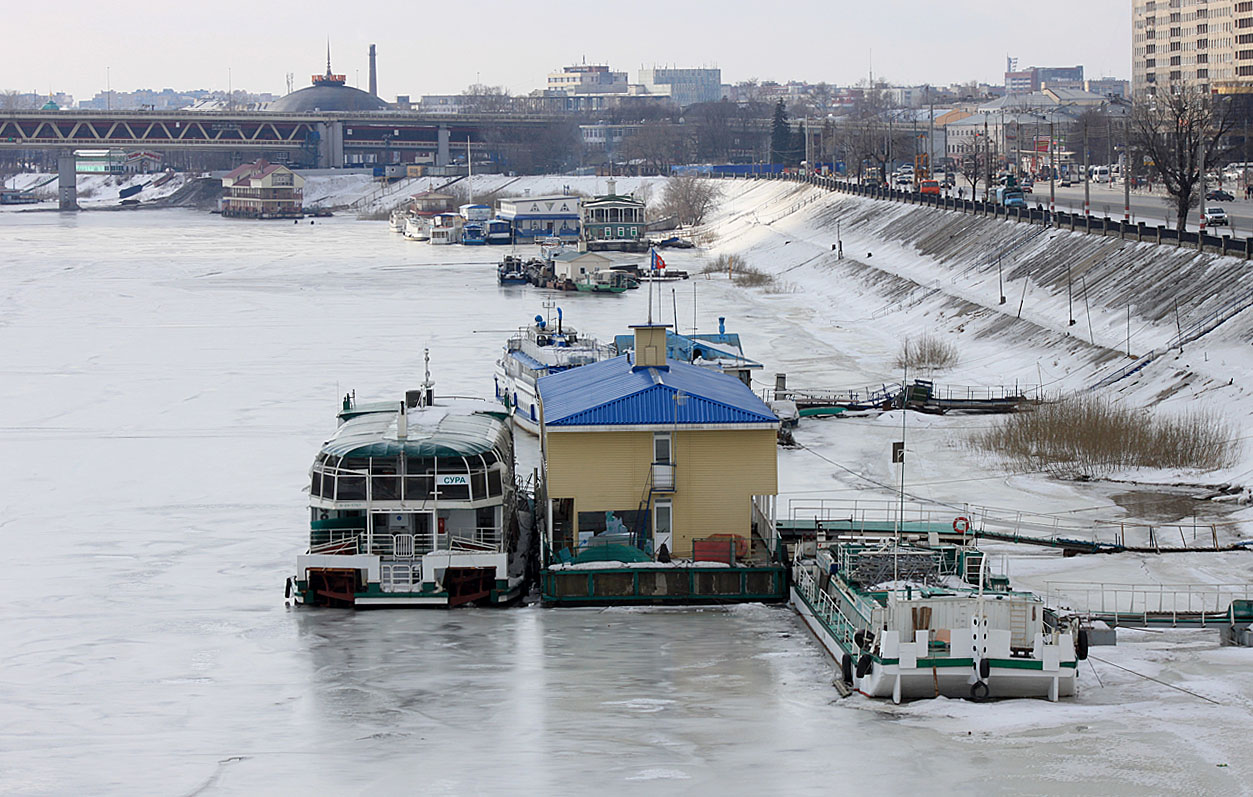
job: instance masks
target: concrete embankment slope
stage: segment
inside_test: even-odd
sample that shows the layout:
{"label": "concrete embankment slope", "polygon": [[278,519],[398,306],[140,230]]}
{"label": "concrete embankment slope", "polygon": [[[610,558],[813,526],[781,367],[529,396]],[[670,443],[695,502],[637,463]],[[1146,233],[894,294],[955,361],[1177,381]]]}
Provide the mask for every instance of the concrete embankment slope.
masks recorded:
{"label": "concrete embankment slope", "polygon": [[[962,352],[961,362],[942,379],[963,384],[1042,383],[1057,392],[1102,387],[1137,403],[1213,404],[1234,421],[1248,426],[1253,401],[1245,386],[1253,386],[1253,267],[1246,260],[1157,245],[840,194],[794,183],[722,181],[723,201],[706,228],[716,253],[742,254],[750,265],[775,275],[785,312],[809,308],[809,328],[838,347],[844,330],[858,327],[864,351],[851,355],[848,365],[802,375],[808,382],[834,386],[900,378],[891,361],[903,338],[925,333],[954,342]],[[841,238],[844,258],[831,249]]]}

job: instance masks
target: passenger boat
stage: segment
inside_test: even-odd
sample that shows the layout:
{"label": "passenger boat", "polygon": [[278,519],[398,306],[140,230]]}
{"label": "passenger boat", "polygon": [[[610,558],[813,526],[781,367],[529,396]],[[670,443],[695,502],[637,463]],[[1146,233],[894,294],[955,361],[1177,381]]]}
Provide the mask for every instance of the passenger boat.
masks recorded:
{"label": "passenger boat", "polygon": [[625,272],[612,269],[599,269],[574,282],[578,291],[582,292],[603,293],[623,293],[631,287],[632,278]]}
{"label": "passenger boat", "polygon": [[[561,309],[556,307],[557,321],[555,327],[541,315],[536,315],[532,324],[521,329],[508,340],[502,358],[498,361],[495,379],[495,394],[518,426],[536,435],[539,431],[538,401],[536,397],[536,382],[540,377],[611,358],[614,354],[610,347],[578,333],[575,329],[564,326]],[[551,309],[555,306],[546,302],[545,309]]]}
{"label": "passenger boat", "polygon": [[1074,694],[1078,660],[1086,658],[1086,636],[1053,614],[1035,594],[1009,590],[1008,578],[987,578],[985,554],[972,546],[906,547],[894,543],[878,544],[839,542],[828,546],[820,542],[813,558],[798,558],[793,567],[792,604],[819,641],[839,663],[843,680],[866,696],[901,700],[939,697],[962,698],[1041,697],[1054,701]]}
{"label": "passenger boat", "polygon": [[460,215],[453,213],[441,213],[433,216],[431,222],[429,241],[432,245],[447,245],[460,243],[464,221]]}
{"label": "passenger boat", "polygon": [[408,215],[405,221],[404,234],[405,238],[409,240],[422,241],[429,241],[431,229],[431,216],[423,213],[413,213]]}
{"label": "passenger boat", "polygon": [[435,400],[429,379],[420,391],[409,391],[406,400],[363,404],[346,395],[334,435],[322,446],[311,468],[309,548],[297,558],[296,572],[287,583],[288,599],[300,605],[355,607],[396,606],[453,607],[471,602],[494,606],[517,599],[523,591],[527,545],[517,525],[512,433],[504,414],[487,401]]}
{"label": "passenger boat", "polygon": [[522,258],[515,255],[507,255],[498,266],[498,282],[502,285],[523,285],[528,283],[529,279]]}
{"label": "passenger boat", "polygon": [[491,219],[486,222],[486,243],[489,245],[507,245],[513,243],[512,226],[508,220],[502,219]]}
{"label": "passenger boat", "polygon": [[389,231],[400,234],[404,234],[406,226],[407,214],[403,209],[397,208],[392,210],[389,216]]}

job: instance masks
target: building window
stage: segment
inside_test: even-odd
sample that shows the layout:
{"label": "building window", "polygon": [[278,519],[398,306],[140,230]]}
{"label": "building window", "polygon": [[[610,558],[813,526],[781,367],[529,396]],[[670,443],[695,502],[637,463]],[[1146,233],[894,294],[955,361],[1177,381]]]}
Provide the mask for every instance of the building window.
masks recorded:
{"label": "building window", "polygon": [[667,432],[656,432],[653,439],[654,451],[654,464],[672,464],[672,440],[671,433]]}

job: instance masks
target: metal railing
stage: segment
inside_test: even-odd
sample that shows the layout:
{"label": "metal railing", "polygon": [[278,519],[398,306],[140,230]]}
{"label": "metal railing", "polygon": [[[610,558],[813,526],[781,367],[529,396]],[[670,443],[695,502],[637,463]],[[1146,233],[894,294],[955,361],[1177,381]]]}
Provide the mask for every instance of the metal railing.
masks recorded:
{"label": "metal railing", "polygon": [[1046,581],[1045,596],[1050,606],[1085,614],[1097,614],[1132,621],[1153,617],[1170,620],[1172,624],[1198,620],[1204,623],[1230,611],[1234,600],[1253,601],[1253,584],[1218,583],[1210,584],[1164,584],[1144,585],[1104,582],[1078,582]]}

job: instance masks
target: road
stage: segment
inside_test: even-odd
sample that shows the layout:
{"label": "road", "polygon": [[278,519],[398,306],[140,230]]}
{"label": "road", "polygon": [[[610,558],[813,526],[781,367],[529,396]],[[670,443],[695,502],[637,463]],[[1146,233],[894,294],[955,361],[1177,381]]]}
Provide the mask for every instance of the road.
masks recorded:
{"label": "road", "polygon": [[[1174,227],[1174,212],[1169,199],[1163,192],[1157,191],[1151,194],[1143,191],[1132,191],[1131,196],[1131,220],[1136,223],[1142,221],[1151,226],[1162,225]],[[1230,228],[1218,227],[1219,235],[1230,235],[1241,238],[1253,236],[1253,202],[1240,198],[1230,202],[1208,202],[1208,206],[1221,206],[1230,217]],[[1090,186],[1090,211],[1093,216],[1108,216],[1113,219],[1121,219],[1123,215],[1124,192],[1120,184],[1113,187],[1095,183]],[[1056,198],[1055,202],[1057,210],[1082,212],[1085,188],[1080,184],[1066,188],[1055,186]],[[1036,183],[1032,192],[1025,197],[1033,208],[1037,203],[1047,208],[1049,201],[1049,183],[1044,181]],[[1198,212],[1194,209],[1189,217],[1188,230],[1195,231],[1198,225]],[[982,183],[975,196],[982,197]],[[1237,193],[1229,187],[1230,193]]]}

